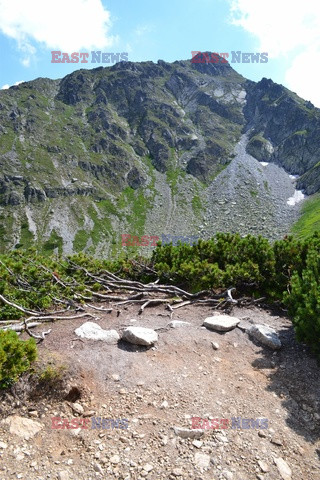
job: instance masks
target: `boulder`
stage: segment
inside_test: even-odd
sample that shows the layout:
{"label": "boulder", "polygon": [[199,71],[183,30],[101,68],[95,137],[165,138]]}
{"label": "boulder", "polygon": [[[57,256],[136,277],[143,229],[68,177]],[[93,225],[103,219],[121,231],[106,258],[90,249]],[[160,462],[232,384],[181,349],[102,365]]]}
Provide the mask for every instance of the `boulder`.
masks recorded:
{"label": "boulder", "polygon": [[30,439],[38,433],[43,428],[42,424],[36,421],[23,417],[17,415],[13,415],[3,420],[3,423],[8,424],[10,433],[22,437],[26,440]]}
{"label": "boulder", "polygon": [[240,323],[240,319],[227,315],[215,315],[217,316],[208,317],[205,319],[203,325],[207,328],[211,330],[223,332],[229,331],[233,329]]}
{"label": "boulder", "polygon": [[109,344],[116,344],[120,338],[119,334],[114,330],[106,330],[102,329],[99,325],[93,322],[86,322],[74,331],[76,335],[82,338],[94,340],[100,340],[105,342]]}
{"label": "boulder", "polygon": [[135,345],[151,346],[158,341],[158,334],[153,330],[148,328],[140,327],[128,327],[123,330],[122,336],[122,340],[126,341]]}
{"label": "boulder", "polygon": [[250,327],[247,331],[248,334],[264,345],[274,350],[280,349],[282,345],[277,333],[275,330],[268,326],[257,324]]}

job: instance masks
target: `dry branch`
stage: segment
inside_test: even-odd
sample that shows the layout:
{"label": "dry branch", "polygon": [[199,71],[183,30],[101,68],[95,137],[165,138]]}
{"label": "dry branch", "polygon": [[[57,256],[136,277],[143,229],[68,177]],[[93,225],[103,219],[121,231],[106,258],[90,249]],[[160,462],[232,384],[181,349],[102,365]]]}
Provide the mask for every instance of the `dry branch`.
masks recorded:
{"label": "dry branch", "polygon": [[4,303],[19,310],[20,311],[29,315],[38,315],[38,313],[33,311],[28,310],[8,300],[2,295],[0,295],[0,300]]}

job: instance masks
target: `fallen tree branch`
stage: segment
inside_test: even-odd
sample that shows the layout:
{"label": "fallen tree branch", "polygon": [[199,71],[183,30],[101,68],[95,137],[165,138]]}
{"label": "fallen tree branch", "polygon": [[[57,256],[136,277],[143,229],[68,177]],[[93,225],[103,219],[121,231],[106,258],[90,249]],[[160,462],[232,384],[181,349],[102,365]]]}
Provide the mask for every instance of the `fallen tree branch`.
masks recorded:
{"label": "fallen tree branch", "polygon": [[84,304],[85,307],[91,308],[95,310],[103,311],[109,313],[113,311],[113,308],[105,309],[107,308],[99,307],[89,304]]}
{"label": "fallen tree branch", "polygon": [[11,302],[8,300],[2,295],[0,295],[0,300],[4,303],[14,308],[15,308],[20,311],[29,315],[33,315],[37,316],[38,314],[37,312],[31,311],[24,308],[19,305],[15,304],[16,303]]}
{"label": "fallen tree branch", "polygon": [[161,303],[167,303],[168,301],[168,299],[150,299],[141,306],[138,313],[139,315],[143,313],[144,308],[145,308],[150,305],[157,305]]}

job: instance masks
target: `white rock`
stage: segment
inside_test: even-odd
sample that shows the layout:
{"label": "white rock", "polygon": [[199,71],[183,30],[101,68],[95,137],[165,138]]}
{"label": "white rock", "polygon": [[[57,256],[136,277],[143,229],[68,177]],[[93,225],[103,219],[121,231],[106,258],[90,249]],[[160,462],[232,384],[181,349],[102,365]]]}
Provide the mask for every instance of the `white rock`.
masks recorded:
{"label": "white rock", "polygon": [[270,327],[263,325],[257,324],[250,327],[247,331],[248,334],[253,337],[264,345],[265,345],[275,350],[281,348],[281,342],[276,331]]}
{"label": "white rock", "polygon": [[212,343],[212,347],[214,350],[218,350],[219,348],[219,343],[215,342],[210,342]]}
{"label": "white rock", "polygon": [[175,476],[183,476],[183,470],[180,468],[174,468],[172,471],[172,475]]}
{"label": "white rock", "polygon": [[7,448],[7,444],[4,442],[0,442],[0,449],[6,449]]}
{"label": "white rock", "polygon": [[193,443],[191,444],[197,448],[201,448],[203,444],[203,442],[199,440],[195,440],[192,442]]}
{"label": "white rock", "polygon": [[178,436],[185,439],[187,438],[191,438],[196,439],[201,438],[204,434],[204,430],[200,429],[190,429],[178,427],[174,427],[174,430],[177,436]]}
{"label": "white rock", "polygon": [[152,471],[154,467],[152,467],[154,466],[150,464],[146,464],[143,466],[143,470],[147,472],[148,472]]}
{"label": "white rock", "polygon": [[290,480],[292,475],[292,472],[290,468],[286,462],[280,457],[278,458],[274,458],[274,462],[276,465],[278,469],[280,475],[283,480]]}
{"label": "white rock", "polygon": [[118,455],[114,455],[110,458],[110,462],[113,464],[117,464],[120,463],[120,456]]}
{"label": "white rock", "polygon": [[162,409],[168,408],[169,405],[167,401],[165,399],[165,402],[164,400],[160,406],[161,410]]}
{"label": "white rock", "polygon": [[71,405],[73,410],[80,415],[83,414],[84,410],[84,408],[78,403],[74,403]]}
{"label": "white rock", "polygon": [[262,471],[262,472],[267,473],[269,471],[269,467],[267,463],[266,462],[262,460],[258,460],[258,462],[259,466]]}
{"label": "white rock", "polygon": [[10,433],[15,434],[26,439],[26,440],[36,435],[43,428],[42,424],[36,421],[26,418],[14,415],[3,420],[3,423],[8,424]]}
{"label": "white rock", "polygon": [[99,325],[93,322],[86,322],[75,330],[75,334],[80,337],[83,338],[95,340],[100,340],[105,342],[109,344],[116,344],[120,338],[119,334],[114,330],[106,330],[102,329]]}
{"label": "white rock", "polygon": [[192,325],[188,322],[181,321],[175,320],[172,321],[168,323],[168,325],[171,328],[175,328],[186,327]]}
{"label": "white rock", "polygon": [[200,453],[196,453],[194,457],[194,462],[197,467],[202,469],[204,468],[208,468],[210,464],[210,456],[206,454]]}
{"label": "white rock", "polygon": [[222,473],[225,479],[228,480],[232,480],[233,478],[233,473],[227,470],[224,470]]}
{"label": "white rock", "polygon": [[220,331],[229,331],[233,329],[240,323],[240,319],[226,315],[215,315],[217,316],[208,317],[205,319],[203,325],[207,328],[211,330]]}
{"label": "white rock", "polygon": [[94,466],[94,470],[102,475],[103,475],[103,470],[100,464],[99,463],[95,463]]}
{"label": "white rock", "polygon": [[60,471],[58,474],[58,479],[61,480],[68,480],[70,479],[69,475],[67,471]]}
{"label": "white rock", "polygon": [[122,335],[122,339],[130,343],[137,345],[150,346],[154,344],[154,343],[158,341],[158,334],[153,330],[148,328],[140,327],[128,327],[124,329]]}

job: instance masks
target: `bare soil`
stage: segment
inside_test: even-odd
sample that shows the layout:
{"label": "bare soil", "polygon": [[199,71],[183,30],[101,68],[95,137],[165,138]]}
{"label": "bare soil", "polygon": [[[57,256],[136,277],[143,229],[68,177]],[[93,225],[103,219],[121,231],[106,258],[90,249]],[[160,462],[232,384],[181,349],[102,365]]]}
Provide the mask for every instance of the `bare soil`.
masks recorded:
{"label": "bare soil", "polygon": [[[156,346],[151,348],[134,346],[120,341],[118,345],[108,345],[103,342],[79,339],[73,331],[87,319],[58,321],[50,325],[52,331],[39,346],[39,362],[65,368],[60,380],[40,385],[22,378],[10,394],[3,394],[0,406],[1,419],[14,415],[30,418],[44,427],[28,441],[10,432],[7,424],[0,422],[0,480],[19,478],[29,480],[58,479],[62,480],[119,479],[151,479],[243,480],[264,479],[320,480],[320,365],[305,346],[295,341],[292,324],[286,317],[258,307],[233,309],[232,315],[242,319],[266,324],[276,329],[284,346],[277,352],[256,343],[240,328],[220,334],[202,327],[203,319],[214,314],[211,308],[190,305],[175,311],[173,319],[191,322],[190,326],[174,329],[167,327],[171,314],[162,307],[148,308],[139,316],[137,306],[109,313],[91,310],[101,328],[121,330],[132,324],[156,329],[160,338]],[[128,420],[128,429],[51,429],[53,416],[68,418],[89,418],[96,417]],[[179,438],[173,427],[191,428],[191,417],[229,419],[229,429],[207,429],[199,440]],[[267,418],[269,428],[232,428],[232,417],[245,419]],[[291,476],[282,477],[274,461],[281,457],[291,469]],[[80,404],[85,412],[78,414],[72,409],[73,402]],[[214,350],[211,342],[218,342],[219,348]]]}

